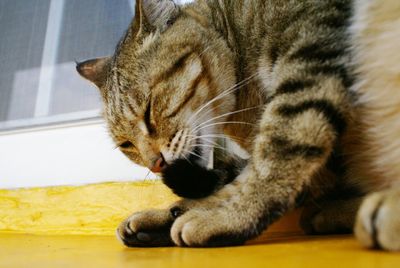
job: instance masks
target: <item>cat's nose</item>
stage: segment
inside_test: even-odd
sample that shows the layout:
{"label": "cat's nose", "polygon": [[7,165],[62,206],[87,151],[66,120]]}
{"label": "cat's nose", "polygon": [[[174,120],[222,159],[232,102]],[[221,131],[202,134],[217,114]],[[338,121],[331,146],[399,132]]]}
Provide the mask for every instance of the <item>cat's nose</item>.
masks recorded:
{"label": "cat's nose", "polygon": [[163,169],[166,165],[166,163],[163,157],[161,155],[156,161],[155,159],[153,166],[149,169],[154,173],[161,173]]}

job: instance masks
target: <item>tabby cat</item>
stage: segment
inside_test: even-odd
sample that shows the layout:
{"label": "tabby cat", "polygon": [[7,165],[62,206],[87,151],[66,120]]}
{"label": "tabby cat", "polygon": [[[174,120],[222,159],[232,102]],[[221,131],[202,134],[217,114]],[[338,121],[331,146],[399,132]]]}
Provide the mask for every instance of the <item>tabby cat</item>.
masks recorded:
{"label": "tabby cat", "polygon": [[[136,15],[126,33],[119,43],[113,56],[86,61],[77,65],[78,72],[99,87],[104,104],[104,115],[112,137],[123,153],[133,161],[161,174],[164,182],[183,198],[164,210],[152,210],[136,213],[121,224],[116,233],[126,246],[160,246],[173,245],[199,247],[237,245],[255,237],[286,212],[300,205],[305,206],[301,224],[308,233],[329,233],[352,230],[360,203],[366,194],[383,187],[383,180],[366,172],[365,161],[370,160],[373,155],[361,153],[370,140],[364,133],[368,123],[360,116],[369,104],[359,102],[359,93],[373,82],[366,77],[372,72],[371,79],[380,78],[375,72],[350,65],[352,54],[351,40],[362,43],[369,30],[354,26],[354,32],[359,31],[359,38],[352,39],[350,28],[353,14],[357,14],[362,25],[362,14],[354,11],[352,0],[288,0],[284,1],[264,0],[199,0],[180,7],[170,0],[136,0]],[[367,198],[360,211],[355,232],[365,244],[393,250],[399,250],[400,220],[386,210],[400,210],[395,206],[396,192],[384,192]],[[230,153],[224,155],[215,152],[221,148],[218,141],[223,136],[237,142],[250,156],[246,161]],[[354,83],[353,69],[364,73],[365,83]],[[357,57],[362,65],[376,58],[379,53],[375,53],[369,58]],[[350,90],[354,84],[361,85],[355,92]]]}

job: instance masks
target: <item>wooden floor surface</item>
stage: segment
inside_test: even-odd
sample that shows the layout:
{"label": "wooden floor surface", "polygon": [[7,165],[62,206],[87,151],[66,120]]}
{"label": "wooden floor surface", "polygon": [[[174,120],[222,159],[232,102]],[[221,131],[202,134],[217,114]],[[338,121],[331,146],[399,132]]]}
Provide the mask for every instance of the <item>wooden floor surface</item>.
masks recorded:
{"label": "wooden floor surface", "polygon": [[177,268],[184,267],[194,268],[199,267],[227,267],[231,268],[238,267],[242,268],[253,267],[276,267],[280,268],[291,267],[361,267],[365,268],[372,267],[400,267],[400,254],[380,252],[363,249],[351,236],[307,237],[287,234],[281,235],[276,234],[272,237],[263,237],[244,246],[239,247],[208,249],[174,248],[155,248],[151,249],[139,248],[124,248],[114,237],[108,236],[37,236],[18,234],[0,234],[0,268],[24,267],[35,268],[54,268],[69,267],[78,268],[105,267],[109,268],[138,267],[144,268],[171,267]]}

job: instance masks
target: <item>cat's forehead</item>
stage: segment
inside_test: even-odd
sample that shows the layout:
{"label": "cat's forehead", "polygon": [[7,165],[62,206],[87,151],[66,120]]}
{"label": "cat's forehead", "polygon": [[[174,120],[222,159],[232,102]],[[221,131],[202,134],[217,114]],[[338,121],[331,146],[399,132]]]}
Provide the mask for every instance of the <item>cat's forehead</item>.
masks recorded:
{"label": "cat's forehead", "polygon": [[[148,95],[153,85],[161,80],[166,81],[172,76],[170,70],[177,66],[180,66],[186,64],[186,59],[195,57],[198,51],[196,44],[193,44],[188,42],[182,43],[178,42],[174,43],[167,42],[163,45],[161,41],[157,46],[150,49],[145,50],[141,47],[136,49],[143,50],[136,53],[125,53],[121,52],[115,55],[114,65],[111,72],[113,85],[119,88],[125,88],[139,90]],[[151,46],[147,44],[143,44],[143,46]]]}

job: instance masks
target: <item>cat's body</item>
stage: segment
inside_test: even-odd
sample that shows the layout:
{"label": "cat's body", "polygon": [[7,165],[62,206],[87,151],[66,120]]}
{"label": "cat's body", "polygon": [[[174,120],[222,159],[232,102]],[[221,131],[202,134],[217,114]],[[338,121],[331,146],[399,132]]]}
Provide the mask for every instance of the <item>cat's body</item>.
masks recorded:
{"label": "cat's body", "polygon": [[[134,161],[164,174],[164,181],[182,195],[202,199],[184,199],[171,206],[171,210],[149,211],[135,214],[119,227],[119,236],[127,246],[145,246],[174,244],[189,246],[208,246],[240,244],[257,235],[287,211],[308,200],[321,205],[319,210],[307,209],[302,223],[309,232],[332,232],[351,229],[362,196],[382,185],[381,180],[363,175],[357,164],[361,159],[350,159],[354,151],[364,146],[358,122],[362,122],[354,105],[357,98],[350,90],[353,80],[348,67],[351,58],[348,28],[352,14],[352,0],[260,1],[199,0],[182,8],[176,6],[172,1],[137,0],[135,19],[113,57],[81,63],[77,71],[100,87],[105,105],[105,114],[112,136],[126,155]],[[213,189],[213,183],[218,184],[218,165],[214,173],[207,173],[208,158],[217,138],[223,134],[237,141],[251,156],[244,166],[227,175],[226,185]],[[200,180],[199,173],[211,178],[207,181],[209,185],[196,195],[190,187],[177,190],[175,177]],[[197,168],[198,172],[191,174],[191,164]]]}

